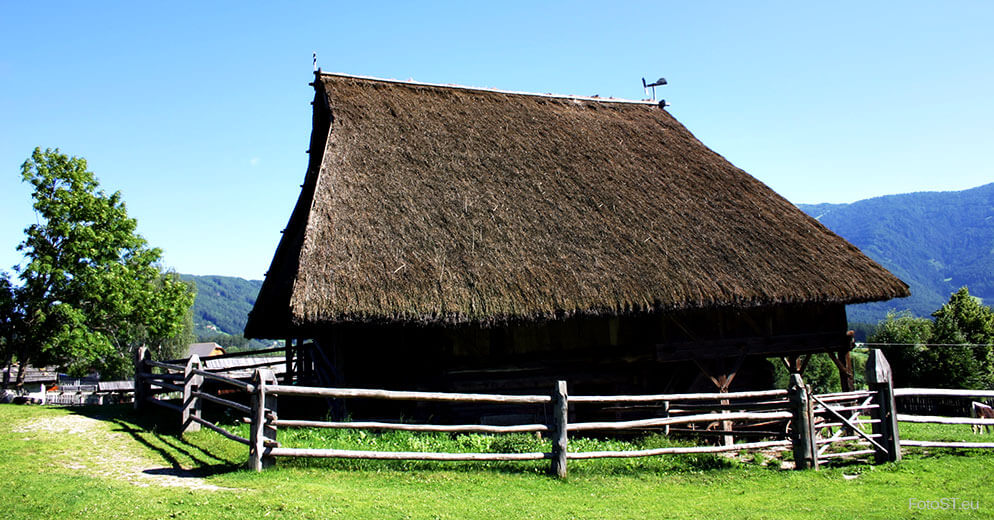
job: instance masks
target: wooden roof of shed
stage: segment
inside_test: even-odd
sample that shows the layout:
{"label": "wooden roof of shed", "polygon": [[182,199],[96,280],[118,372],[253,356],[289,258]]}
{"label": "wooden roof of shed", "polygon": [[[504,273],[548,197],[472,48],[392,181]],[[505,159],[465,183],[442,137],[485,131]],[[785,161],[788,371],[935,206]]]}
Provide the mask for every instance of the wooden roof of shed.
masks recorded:
{"label": "wooden roof of shed", "polygon": [[909,295],[907,285],[760,182],[699,142],[688,130],[657,104],[539,95],[381,80],[318,72],[314,85],[316,90],[310,164],[302,190],[246,328],[246,336],[276,338],[344,322],[451,323],[560,319],[577,314],[606,315],[688,308],[739,307],[816,302],[859,303]]}

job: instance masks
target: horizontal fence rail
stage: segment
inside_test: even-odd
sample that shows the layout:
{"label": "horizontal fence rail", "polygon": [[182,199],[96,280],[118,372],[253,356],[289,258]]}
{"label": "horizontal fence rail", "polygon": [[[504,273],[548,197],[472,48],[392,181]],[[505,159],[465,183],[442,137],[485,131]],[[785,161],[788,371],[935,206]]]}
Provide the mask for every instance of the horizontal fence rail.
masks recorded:
{"label": "horizontal fence rail", "polygon": [[492,425],[443,425],[398,423],[365,421],[343,422],[335,422],[300,420],[286,420],[280,419],[273,422],[275,426],[347,429],[363,429],[458,433],[521,433],[550,432],[549,426],[544,424],[527,424],[506,426]]}
{"label": "horizontal fence rail", "polygon": [[199,398],[242,412],[246,414],[251,413],[252,409],[248,406],[226,399],[217,397],[211,394],[202,392],[195,392],[194,395]]}
{"label": "horizontal fence rail", "polygon": [[951,389],[919,388],[895,388],[894,393],[895,397],[914,396],[954,397],[973,398],[994,398],[994,390],[973,390]]}
{"label": "horizontal fence rail", "polygon": [[767,390],[765,391],[714,393],[674,394],[640,395],[594,396],[570,396],[569,401],[575,403],[620,403],[643,402],[678,401],[751,399],[763,397],[788,397],[788,390]]}
{"label": "horizontal fence rail", "polygon": [[[273,348],[253,350],[248,350],[230,353],[208,356],[198,357],[202,362],[219,359],[224,359],[246,357],[255,357],[263,354],[278,353],[276,352],[283,353],[286,349],[283,347],[273,347]],[[187,363],[188,358],[181,359],[177,359],[164,362],[178,365]]]}
{"label": "horizontal fence rail", "polygon": [[224,383],[239,388],[244,391],[250,393],[254,391],[253,385],[249,383],[233,378],[210,372],[198,369],[194,371],[194,373],[203,377],[206,379],[210,379],[214,381]]}
{"label": "horizontal fence rail", "polygon": [[378,460],[408,460],[431,461],[520,461],[550,459],[552,454],[539,452],[535,453],[455,453],[433,452],[376,451],[356,450],[315,449],[273,448],[266,451],[272,456],[314,457],[325,458],[369,459]]}
{"label": "horizontal fence rail", "polygon": [[672,454],[712,453],[733,452],[747,450],[782,448],[789,448],[793,441],[787,440],[746,443],[742,443],[720,446],[667,447],[653,449],[618,451],[603,451],[569,452],[566,455],[568,459],[573,460],[593,459],[598,458],[628,458],[654,456]]}
{"label": "horizontal fence rail", "polygon": [[793,415],[788,410],[780,412],[758,412],[754,413],[744,412],[710,413],[676,417],[622,421],[589,422],[583,423],[572,423],[568,425],[567,431],[608,430],[623,430],[700,422],[744,420],[790,419]]}
{"label": "horizontal fence rail", "polygon": [[342,398],[357,398],[403,400],[439,401],[477,403],[537,404],[546,404],[552,401],[551,396],[531,395],[514,395],[434,392],[341,388],[310,387],[279,385],[267,386],[267,392],[279,395]]}
{"label": "horizontal fence rail", "polygon": [[942,441],[929,441],[907,440],[901,440],[901,446],[920,447],[936,447],[953,448],[976,449],[990,449],[994,448],[994,442],[983,443],[981,442],[964,442]]}
{"label": "horizontal fence rail", "polygon": [[983,425],[994,426],[994,419],[978,418],[969,418],[937,416],[910,415],[906,414],[897,414],[898,420],[903,422],[918,423],[949,424],[978,425]]}

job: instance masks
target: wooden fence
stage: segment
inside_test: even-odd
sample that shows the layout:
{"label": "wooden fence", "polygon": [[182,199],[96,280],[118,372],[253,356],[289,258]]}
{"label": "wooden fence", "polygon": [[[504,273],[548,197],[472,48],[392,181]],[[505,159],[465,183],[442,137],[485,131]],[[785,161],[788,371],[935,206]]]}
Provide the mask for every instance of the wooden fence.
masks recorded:
{"label": "wooden fence", "polygon": [[[969,390],[918,388],[895,389],[895,395],[899,397],[912,396],[920,399],[925,398],[942,399],[957,398],[966,400],[969,407],[969,400],[980,400],[994,398],[994,391],[988,390]],[[994,419],[990,419],[959,416],[955,417],[930,415],[918,415],[897,413],[897,419],[902,422],[917,423],[972,425],[987,427],[994,427]],[[989,449],[994,448],[994,442],[964,442],[942,441],[929,441],[901,439],[899,445],[913,447],[934,447],[980,449]]]}
{"label": "wooden fence", "polygon": [[[250,440],[223,429],[201,417],[202,401],[208,401],[242,413],[252,413],[252,407],[208,393],[201,392],[201,387],[206,379],[250,393],[254,391],[254,386],[241,380],[204,370],[203,361],[195,354],[183,364],[152,361],[149,350],[143,347],[136,352],[135,398],[134,403],[136,409],[143,409],[148,403],[180,413],[182,432],[198,431],[202,425],[231,440],[250,445]],[[157,397],[163,394],[181,395],[179,404]],[[152,372],[157,368],[161,372]]]}
{"label": "wooden fence", "polygon": [[[894,403],[896,395],[910,395],[912,389],[894,391],[887,361],[879,351],[872,351],[866,368],[870,390],[813,395],[798,373],[792,375],[788,390],[718,393],[594,396],[587,395],[568,396],[566,381],[557,381],[548,395],[511,395],[314,387],[279,384],[272,369],[255,366],[251,382],[204,369],[203,360],[194,356],[182,364],[174,362],[155,362],[143,348],[136,362],[135,407],[140,408],[149,403],[179,412],[184,433],[204,426],[249,447],[249,466],[258,471],[273,464],[276,457],[321,457],[392,460],[489,461],[550,460],[550,474],[566,476],[568,460],[643,457],[671,454],[735,452],[753,450],[792,450],[797,469],[814,468],[833,459],[873,455],[876,462],[900,460],[900,446],[924,446],[928,443],[898,440],[897,419],[922,422],[914,416],[898,416]],[[546,422],[505,425],[464,424],[450,425],[371,421],[327,421],[283,419],[278,416],[278,401],[303,397],[338,399],[377,399],[481,404],[490,403],[538,408],[534,416],[552,418]],[[294,448],[282,446],[276,438],[280,428],[337,428],[459,433],[543,433],[550,442],[548,451],[525,453],[470,453],[402,452]],[[580,432],[626,432],[696,425],[720,425],[725,430],[744,423],[764,428],[762,440],[716,445],[669,447],[643,450],[570,452],[568,434]],[[591,422],[570,421],[570,407],[582,404],[615,406],[657,404],[663,415],[641,419]],[[251,438],[242,437],[201,418],[202,402],[218,404],[248,418]],[[205,380],[250,394],[251,406],[200,391]],[[178,404],[157,398],[163,394],[183,397]],[[994,422],[975,419],[955,424],[989,424]],[[978,442],[969,447],[985,447]],[[873,432],[863,431],[868,424]]]}

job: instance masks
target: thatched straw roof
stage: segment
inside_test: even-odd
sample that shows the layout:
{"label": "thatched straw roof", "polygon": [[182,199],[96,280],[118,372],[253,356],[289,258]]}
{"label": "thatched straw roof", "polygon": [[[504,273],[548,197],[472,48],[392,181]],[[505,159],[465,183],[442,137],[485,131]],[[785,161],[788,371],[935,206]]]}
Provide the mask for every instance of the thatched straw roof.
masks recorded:
{"label": "thatched straw roof", "polygon": [[281,337],[341,322],[389,322],[452,323],[555,319],[577,314],[618,314],[658,310],[819,302],[854,303],[908,296],[908,286],[763,184],[701,143],[671,115],[653,103],[533,95],[317,73],[311,161],[303,188],[245,331],[251,337]]}

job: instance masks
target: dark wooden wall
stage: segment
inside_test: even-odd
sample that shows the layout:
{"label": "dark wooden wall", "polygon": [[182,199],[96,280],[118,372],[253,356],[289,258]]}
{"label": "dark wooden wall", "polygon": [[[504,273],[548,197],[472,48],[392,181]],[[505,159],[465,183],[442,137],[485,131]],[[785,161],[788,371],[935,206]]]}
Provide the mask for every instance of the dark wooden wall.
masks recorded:
{"label": "dark wooden wall", "polygon": [[546,392],[557,378],[569,381],[572,393],[599,393],[664,392],[703,389],[698,361],[728,360],[729,367],[739,358],[745,358],[731,391],[770,387],[773,379],[772,368],[765,359],[788,354],[842,349],[847,345],[845,312],[842,304],[698,310],[615,317],[576,317],[563,320],[499,326],[384,326],[339,325],[325,331],[316,339],[325,356],[334,367],[336,384],[359,387],[461,391]]}

